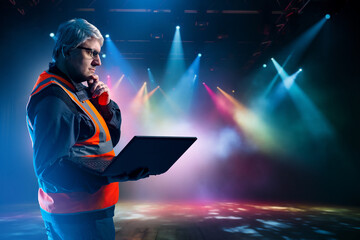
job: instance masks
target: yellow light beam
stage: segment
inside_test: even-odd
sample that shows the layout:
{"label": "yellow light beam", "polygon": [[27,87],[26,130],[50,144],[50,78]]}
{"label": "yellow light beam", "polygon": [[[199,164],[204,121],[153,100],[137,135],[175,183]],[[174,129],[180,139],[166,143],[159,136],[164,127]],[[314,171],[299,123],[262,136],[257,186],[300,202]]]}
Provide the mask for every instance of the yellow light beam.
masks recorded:
{"label": "yellow light beam", "polygon": [[134,98],[131,103],[131,109],[136,112],[140,109],[142,101],[146,86],[146,82],[144,82],[144,83]]}
{"label": "yellow light beam", "polygon": [[164,97],[171,107],[173,109],[177,112],[180,113],[182,113],[181,109],[172,101],[162,89],[162,88],[159,87],[160,92],[162,93]]}
{"label": "yellow light beam", "polygon": [[125,75],[123,73],[122,75],[118,81],[116,83],[113,88],[115,90],[118,88],[123,79]]}
{"label": "yellow light beam", "polygon": [[248,109],[242,104],[233,97],[221,89],[222,88],[217,87],[220,92],[233,104],[234,108],[233,118],[238,125],[245,133],[249,138],[255,142],[258,146],[266,151],[280,150],[279,146],[276,144],[275,135],[274,131],[262,121],[262,119]]}
{"label": "yellow light beam", "polygon": [[144,102],[147,102],[150,98],[156,91],[157,90],[159,89],[159,86],[158,86],[149,93],[144,96]]}

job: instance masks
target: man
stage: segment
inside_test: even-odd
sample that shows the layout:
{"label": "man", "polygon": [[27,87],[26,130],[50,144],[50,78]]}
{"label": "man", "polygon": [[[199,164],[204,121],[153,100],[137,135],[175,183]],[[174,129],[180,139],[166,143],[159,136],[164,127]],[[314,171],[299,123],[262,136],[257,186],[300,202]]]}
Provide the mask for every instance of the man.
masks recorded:
{"label": "man", "polygon": [[[48,69],[40,75],[31,94],[27,108],[27,119],[28,127],[33,144],[35,172],[38,178],[39,185],[38,198],[42,214],[49,239],[115,239],[115,230],[113,220],[115,204],[118,200],[119,190],[117,181],[136,180],[148,176],[146,169],[138,169],[128,175],[122,174],[117,178],[109,178],[95,175],[86,171],[78,164],[81,159],[105,160],[111,160],[115,155],[113,148],[118,143],[120,136],[121,115],[118,105],[110,99],[109,88],[99,78],[95,73],[96,67],[102,65],[99,54],[104,40],[99,30],[84,19],[74,19],[60,25],[56,37],[56,41],[53,53],[53,60]],[[81,83],[87,82],[88,88]]]}

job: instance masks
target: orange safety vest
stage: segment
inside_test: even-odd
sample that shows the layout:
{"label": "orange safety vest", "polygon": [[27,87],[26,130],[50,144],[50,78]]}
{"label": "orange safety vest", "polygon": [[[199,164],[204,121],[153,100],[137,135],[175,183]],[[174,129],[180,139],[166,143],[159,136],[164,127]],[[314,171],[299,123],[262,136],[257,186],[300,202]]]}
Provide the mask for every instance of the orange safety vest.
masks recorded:
{"label": "orange safety vest", "polygon": [[[95,128],[95,132],[93,136],[81,142],[77,142],[70,150],[69,157],[101,157],[104,159],[110,159],[115,156],[109,131],[105,121],[97,110],[89,100],[81,101],[79,99],[74,92],[75,90],[74,86],[64,79],[56,75],[50,74],[44,71],[39,77],[30,96],[29,103],[32,96],[33,96],[52,84],[55,84],[65,91],[70,98],[91,120]],[[110,183],[110,184],[102,186],[97,192],[93,193],[82,192],[56,193],[45,192],[42,188],[39,188],[38,195],[39,204],[42,209],[50,213],[74,213],[97,210],[111,207],[117,203],[119,195],[119,188],[118,183]]]}

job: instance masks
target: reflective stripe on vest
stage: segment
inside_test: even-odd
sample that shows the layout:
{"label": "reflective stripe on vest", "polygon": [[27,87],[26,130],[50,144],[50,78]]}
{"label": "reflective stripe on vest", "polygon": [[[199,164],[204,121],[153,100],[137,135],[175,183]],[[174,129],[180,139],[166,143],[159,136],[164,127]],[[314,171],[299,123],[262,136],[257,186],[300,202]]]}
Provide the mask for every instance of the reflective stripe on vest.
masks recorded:
{"label": "reflective stripe on vest", "polygon": [[[74,93],[75,90],[72,84],[58,76],[43,72],[39,77],[34,87],[30,98],[44,89],[48,86],[55,84],[65,91],[70,98],[91,120],[95,129],[93,136],[83,141],[76,142],[76,144],[70,149],[69,156],[72,157],[82,158],[91,157],[101,157],[104,159],[110,159],[115,156],[109,131],[104,119],[89,100],[81,101],[78,98]],[[119,190],[118,183],[112,183],[101,187],[97,192],[92,194],[84,192],[58,193],[46,193],[43,189],[39,188],[38,197],[40,207],[44,210],[51,213],[73,213],[103,209],[115,205],[118,200]]]}

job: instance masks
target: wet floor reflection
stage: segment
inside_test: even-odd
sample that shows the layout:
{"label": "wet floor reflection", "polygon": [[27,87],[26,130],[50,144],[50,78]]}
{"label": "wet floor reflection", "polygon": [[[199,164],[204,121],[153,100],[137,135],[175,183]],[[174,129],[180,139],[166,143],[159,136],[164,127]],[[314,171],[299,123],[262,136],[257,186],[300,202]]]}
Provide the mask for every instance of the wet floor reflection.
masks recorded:
{"label": "wet floor reflection", "polygon": [[14,240],[27,239],[32,240],[36,240],[47,239],[45,232],[45,230],[39,209],[38,204],[20,204],[16,205],[0,205],[0,239]]}
{"label": "wet floor reflection", "polygon": [[[145,204],[123,203],[118,205],[115,219],[118,230],[117,236],[121,239],[360,239],[360,209],[354,208],[334,207],[308,205],[268,204],[262,204],[227,202],[216,202],[214,203],[170,203]],[[160,238],[154,238],[146,233],[160,232],[166,229],[169,231]],[[131,216],[138,221],[130,223],[126,220]]]}
{"label": "wet floor reflection", "polygon": [[[148,203],[122,202],[117,205],[115,215],[116,239],[128,240],[143,239],[163,240],[168,239],[201,239],[215,240],[238,239],[360,239],[360,209],[346,207],[305,205],[297,204],[263,204],[228,202],[197,203]],[[0,239],[46,239],[45,232],[38,206],[34,205],[18,205],[0,206]]]}

